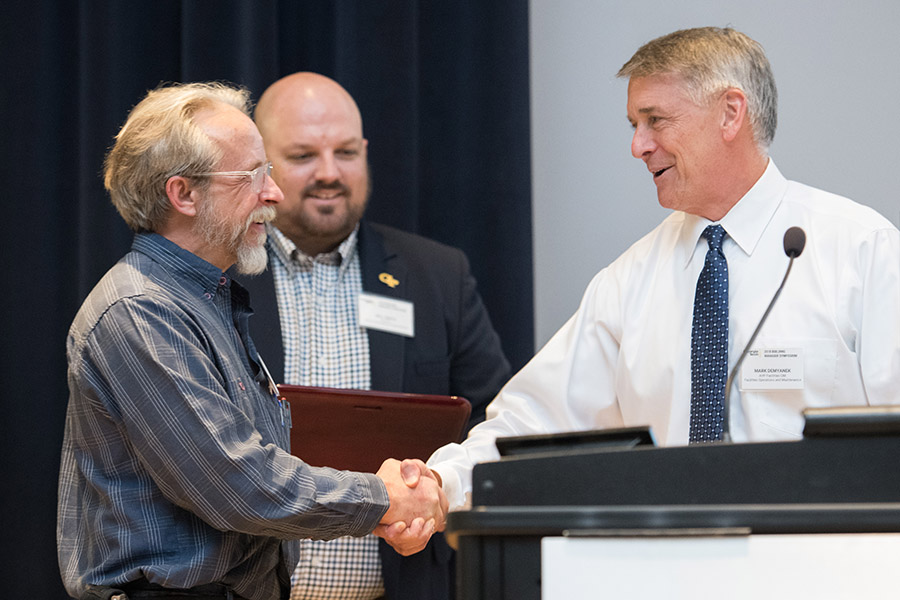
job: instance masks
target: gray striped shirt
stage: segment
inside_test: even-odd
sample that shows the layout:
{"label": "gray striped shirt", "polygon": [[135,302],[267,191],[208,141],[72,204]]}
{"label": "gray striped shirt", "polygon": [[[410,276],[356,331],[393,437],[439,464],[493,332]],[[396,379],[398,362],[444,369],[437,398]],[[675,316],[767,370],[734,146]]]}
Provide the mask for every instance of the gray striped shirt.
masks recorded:
{"label": "gray striped shirt", "polygon": [[279,599],[297,559],[296,544],[281,541],[307,537],[325,540],[344,535],[363,535],[371,531],[389,506],[385,489],[378,477],[310,467],[285,452],[289,437],[277,400],[259,383],[258,357],[247,330],[249,311],[246,291],[210,264],[156,234],[138,234],[131,252],[109,271],[87,298],[71,326],[67,344],[70,395],[60,468],[57,535],[60,566],[66,589],[76,597],[87,584],[113,585],[141,578],[169,587],[184,588],[215,582],[227,584],[240,596],[253,600]]}

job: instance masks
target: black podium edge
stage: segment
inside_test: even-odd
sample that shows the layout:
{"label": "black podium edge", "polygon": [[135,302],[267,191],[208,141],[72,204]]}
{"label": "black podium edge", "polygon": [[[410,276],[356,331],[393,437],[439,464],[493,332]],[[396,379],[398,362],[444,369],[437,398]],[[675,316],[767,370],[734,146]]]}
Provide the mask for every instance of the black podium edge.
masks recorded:
{"label": "black podium edge", "polygon": [[746,529],[755,534],[900,532],[900,503],[860,503],[856,504],[679,505],[586,507],[582,506],[485,506],[450,513],[447,524],[447,532],[461,536],[543,536],[562,535],[565,531],[590,530],[600,535],[606,530],[653,530]]}

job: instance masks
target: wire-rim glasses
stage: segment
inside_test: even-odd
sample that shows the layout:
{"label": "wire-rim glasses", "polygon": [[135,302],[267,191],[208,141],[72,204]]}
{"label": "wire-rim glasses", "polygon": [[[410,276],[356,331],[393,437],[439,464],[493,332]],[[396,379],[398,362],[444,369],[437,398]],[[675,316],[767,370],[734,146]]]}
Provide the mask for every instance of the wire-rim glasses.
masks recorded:
{"label": "wire-rim glasses", "polygon": [[194,177],[204,177],[217,176],[250,178],[252,193],[257,194],[261,192],[264,186],[267,177],[270,177],[274,165],[269,161],[251,171],[223,171],[198,173],[191,176]]}

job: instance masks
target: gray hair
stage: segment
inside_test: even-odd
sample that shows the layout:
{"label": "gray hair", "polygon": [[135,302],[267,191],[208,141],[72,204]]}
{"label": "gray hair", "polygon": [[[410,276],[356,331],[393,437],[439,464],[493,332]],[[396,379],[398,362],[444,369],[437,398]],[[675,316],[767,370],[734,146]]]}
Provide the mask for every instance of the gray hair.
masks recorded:
{"label": "gray hair", "polygon": [[748,114],[755,141],[764,154],[773,141],[777,123],[777,91],[770,64],[761,45],[746,35],[731,28],[704,27],[677,31],[655,39],[643,45],[617,73],[617,77],[638,78],[672,73],[684,80],[686,93],[697,105],[703,105],[715,95],[729,88],[740,88],[747,97]]}
{"label": "gray hair", "polygon": [[[197,112],[219,104],[235,107],[249,116],[251,108],[249,91],[220,83],[164,84],[148,93],[130,112],[105,160],[104,167],[104,184],[116,209],[133,231],[157,231],[167,220],[170,206],[166,193],[166,183],[171,176],[211,171],[222,156],[222,150],[194,122],[193,117]],[[200,182],[201,187],[209,182]]]}

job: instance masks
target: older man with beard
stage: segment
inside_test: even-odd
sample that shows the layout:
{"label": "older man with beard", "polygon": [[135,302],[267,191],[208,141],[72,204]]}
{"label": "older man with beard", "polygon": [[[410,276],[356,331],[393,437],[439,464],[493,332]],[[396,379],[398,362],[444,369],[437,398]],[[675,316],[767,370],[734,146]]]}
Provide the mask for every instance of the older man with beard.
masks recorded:
{"label": "older man with beard", "polygon": [[233,265],[246,274],[266,268],[265,225],[284,196],[271,178],[261,137],[249,117],[248,92],[218,84],[169,85],[150,92],[131,112],[107,158],[105,184],[119,213],[136,233],[132,251],[112,268],[87,298],[72,325],[67,342],[70,396],[61,461],[57,531],[60,568],[68,593],[78,598],[206,598],[272,600],[288,596],[289,574],[298,556],[296,539],[378,534],[405,554],[421,550],[436,527],[442,528],[446,499],[421,461],[386,461],[376,475],[310,467],[288,453],[290,413],[274,393],[274,385],[248,333],[248,293],[224,272]]}

